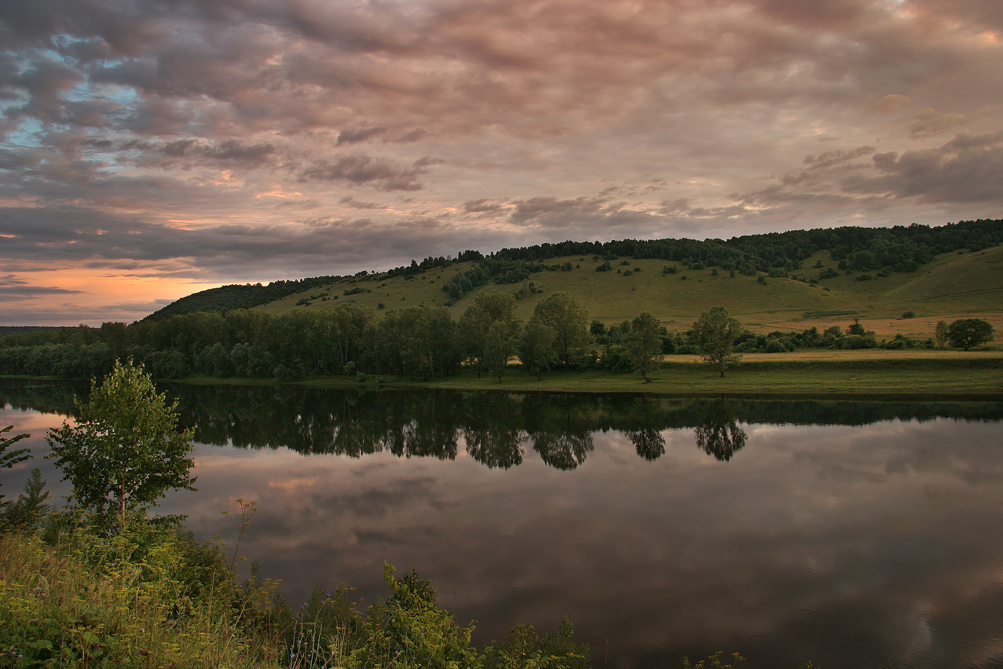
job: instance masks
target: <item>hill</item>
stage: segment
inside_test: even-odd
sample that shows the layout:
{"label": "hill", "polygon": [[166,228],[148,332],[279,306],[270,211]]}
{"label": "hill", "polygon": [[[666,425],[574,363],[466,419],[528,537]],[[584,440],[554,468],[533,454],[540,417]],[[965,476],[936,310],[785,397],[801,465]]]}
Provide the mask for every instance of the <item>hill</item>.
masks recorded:
{"label": "hill", "polygon": [[318,285],[325,285],[340,277],[323,276],[289,281],[278,281],[267,284],[233,284],[202,291],[183,297],[142,319],[146,321],[155,321],[186,313],[205,312],[225,312],[238,309],[248,309],[280,299],[287,295],[305,290]]}
{"label": "hill", "polygon": [[502,250],[488,257],[469,250],[456,258],[430,258],[385,272],[310,279],[259,286],[230,286],[191,295],[148,317],[154,319],[190,311],[253,307],[277,315],[297,309],[331,309],[348,302],[380,310],[420,305],[447,306],[457,319],[477,292],[510,291],[519,296],[519,314],[526,319],[540,300],[553,292],[566,291],[580,298],[592,319],[614,324],[648,310],[671,331],[687,329],[709,306],[722,305],[754,332],[836,326],[857,319],[880,335],[931,336],[936,321],[967,317],[985,318],[1003,329],[1003,220],[979,220],[936,227],[848,228],[796,231],[719,240],[626,240],[603,243],[568,243]]}
{"label": "hill", "polygon": [[[813,283],[789,277],[747,276],[705,267],[697,270],[681,268],[664,275],[665,262],[647,259],[617,259],[615,271],[595,272],[604,261],[578,257],[557,258],[558,263],[574,263],[572,271],[538,271],[518,283],[502,285],[490,284],[476,288],[472,293],[508,290],[523,295],[518,302],[519,315],[527,320],[540,300],[555,292],[569,292],[582,301],[591,318],[611,325],[648,310],[671,331],[686,330],[709,306],[722,305],[754,332],[782,331],[843,326],[856,319],[880,336],[903,335],[930,338],[937,321],[968,317],[985,318],[1003,331],[1003,245],[982,251],[941,254],[913,273],[889,273],[885,276],[842,270],[823,251],[809,258],[809,265],[823,264],[810,272],[814,278],[831,268],[838,276]],[[454,303],[441,289],[446,282],[470,268],[468,263],[428,271],[419,276],[387,278],[381,275],[345,278],[259,306],[259,310],[278,315],[297,309],[329,309],[345,303],[387,309],[418,305],[447,306],[456,319],[472,301],[467,296]]]}

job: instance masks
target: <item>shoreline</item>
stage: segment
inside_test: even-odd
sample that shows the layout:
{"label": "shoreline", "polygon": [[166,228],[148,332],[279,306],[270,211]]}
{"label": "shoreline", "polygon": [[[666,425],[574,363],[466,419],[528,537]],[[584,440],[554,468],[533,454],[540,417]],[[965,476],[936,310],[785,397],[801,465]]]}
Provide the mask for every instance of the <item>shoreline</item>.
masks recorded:
{"label": "shoreline", "polygon": [[[373,390],[434,389],[466,391],[624,393],[682,397],[729,397],[745,399],[788,399],[958,401],[1003,401],[1003,352],[997,351],[810,351],[781,354],[750,354],[737,366],[728,370],[723,378],[696,356],[670,356],[652,374],[648,384],[635,374],[590,369],[546,372],[541,379],[513,364],[498,382],[497,377],[466,370],[455,376],[441,379],[418,380],[369,375],[312,377],[295,381],[282,381],[272,378],[219,378],[193,375],[182,379],[160,379],[167,382],[200,385],[297,385],[314,388]],[[44,380],[78,380],[17,375],[0,375],[4,378]]]}

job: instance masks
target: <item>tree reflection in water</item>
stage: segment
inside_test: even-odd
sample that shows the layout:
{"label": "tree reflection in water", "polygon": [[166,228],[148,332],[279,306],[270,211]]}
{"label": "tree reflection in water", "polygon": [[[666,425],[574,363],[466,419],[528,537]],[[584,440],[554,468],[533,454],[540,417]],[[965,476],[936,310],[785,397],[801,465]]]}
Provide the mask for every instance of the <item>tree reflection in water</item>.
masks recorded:
{"label": "tree reflection in water", "polygon": [[[644,461],[656,461],[666,453],[666,430],[694,429],[698,448],[721,461],[728,461],[746,445],[747,435],[741,424],[862,425],[894,419],[923,421],[943,417],[968,420],[999,420],[999,403],[793,402],[741,400],[708,400],[662,397],[654,395],[416,391],[363,391],[315,389],[296,386],[205,386],[162,384],[170,397],[178,400],[182,426],[196,425],[196,442],[255,449],[284,447],[305,454],[331,453],[355,458],[386,451],[401,457],[457,458],[461,438],[471,458],[489,468],[508,469],[523,464],[528,444],[552,467],[570,471],[582,465],[594,450],[594,434],[613,430],[624,434]],[[86,394],[86,384],[0,379],[0,403],[15,407],[27,407],[73,415],[73,396]]]}
{"label": "tree reflection in water", "polygon": [[594,449],[593,434],[595,430],[595,413],[598,407],[588,398],[582,398],[571,395],[547,395],[535,396],[523,404],[523,416],[527,432],[542,460],[547,464],[560,470],[572,470],[582,464]]}
{"label": "tree reflection in water", "polygon": [[701,413],[701,424],[695,428],[696,441],[699,448],[720,461],[729,461],[737,451],[746,446],[747,434],[739,425],[736,419],[734,405],[730,402],[723,400],[718,400],[707,405]]}
{"label": "tree reflection in water", "polygon": [[467,403],[467,420],[462,429],[467,452],[473,459],[490,468],[497,469],[507,469],[522,464],[524,454],[522,444],[527,438],[525,432],[519,427],[520,397],[502,393],[487,393],[470,396]]}

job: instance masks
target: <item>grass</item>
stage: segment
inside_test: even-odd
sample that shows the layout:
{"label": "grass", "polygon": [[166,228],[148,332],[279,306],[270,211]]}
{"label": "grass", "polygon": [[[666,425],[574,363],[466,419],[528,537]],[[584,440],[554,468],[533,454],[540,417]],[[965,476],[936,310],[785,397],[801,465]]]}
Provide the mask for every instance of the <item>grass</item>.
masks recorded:
{"label": "grass", "polygon": [[557,371],[545,373],[541,381],[514,364],[503,376],[500,384],[495,376],[485,375],[479,378],[473,370],[465,370],[457,376],[439,380],[420,381],[369,376],[315,378],[302,383],[313,387],[406,388],[435,388],[477,391],[488,390],[562,392],[647,393],[681,396],[788,397],[830,399],[834,397],[928,399],[947,397],[958,399],[1003,399],[1003,352],[909,351],[808,351],[800,353],[746,355],[738,367],[728,370],[723,378],[695,356],[670,356],[652,376],[650,384],[633,374],[620,374],[601,370]]}
{"label": "grass", "polygon": [[[754,277],[739,275],[732,277],[725,271],[712,269],[690,270],[678,264],[675,274],[661,274],[666,261],[645,259],[623,259],[612,261],[612,272],[595,272],[601,260],[578,256],[549,259],[547,265],[570,263],[576,268],[569,272],[540,271],[519,284],[482,286],[449,307],[454,320],[460,316],[478,292],[516,291],[532,282],[541,291],[517,302],[518,315],[527,320],[538,302],[555,292],[567,292],[579,298],[591,318],[613,325],[647,310],[672,332],[686,330],[709,307],[722,305],[754,333],[846,326],[856,318],[881,339],[901,334],[925,339],[933,336],[937,321],[976,317],[990,321],[999,331],[1003,331],[1003,246],[974,253],[944,253],[914,273],[896,273],[866,281],[855,280],[862,273],[841,274],[814,286],[792,279],[766,278],[763,285]],[[294,308],[327,309],[351,302],[376,309],[381,302],[388,309],[419,305],[440,306],[449,301],[441,286],[453,276],[474,266],[470,262],[430,271],[410,278],[377,275],[343,279],[326,287],[294,295],[258,308],[273,314],[286,313]],[[824,268],[836,268],[827,251],[808,258],[796,275],[816,278]],[[360,287],[372,291],[348,296],[343,292]],[[915,318],[901,318],[908,310],[915,313]],[[310,304],[296,306],[305,297]]]}
{"label": "grass", "polygon": [[531,626],[518,626],[520,644],[505,642],[482,649],[471,645],[472,628],[458,625],[452,612],[438,607],[433,584],[413,573],[398,579],[387,564],[384,577],[392,593],[388,599],[378,599],[363,612],[357,606],[353,590],[343,587],[331,595],[316,589],[310,599],[295,613],[279,599],[273,599],[268,584],[237,585],[218,548],[197,545],[188,535],[153,528],[137,518],[128,532],[110,534],[82,525],[53,544],[44,542],[39,532],[0,532],[0,667],[48,667],[87,669],[91,667],[274,669],[377,669],[542,667],[588,669],[588,646],[573,641],[573,625],[566,619],[555,633],[540,637]]}
{"label": "grass", "polygon": [[255,611],[243,610],[231,576],[212,555],[185,538],[168,532],[136,541],[134,536],[99,537],[85,533],[55,546],[43,543],[37,535],[8,532],[0,536],[0,665],[12,667],[47,666],[74,667],[182,667],[279,667],[279,639],[255,632],[252,620]]}

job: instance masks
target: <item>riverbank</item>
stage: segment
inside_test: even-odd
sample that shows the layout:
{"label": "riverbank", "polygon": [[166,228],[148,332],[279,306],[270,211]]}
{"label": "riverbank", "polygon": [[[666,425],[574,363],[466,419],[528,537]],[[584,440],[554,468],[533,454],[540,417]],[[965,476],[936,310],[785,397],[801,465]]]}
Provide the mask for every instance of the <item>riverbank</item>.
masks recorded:
{"label": "riverbank", "polygon": [[300,382],[313,387],[432,388],[463,390],[503,390],[513,392],[568,392],[647,393],[664,395],[799,398],[872,398],[1003,400],[1003,352],[913,351],[811,351],[783,354],[752,354],[744,356],[740,365],[728,370],[723,378],[697,356],[669,356],[651,376],[648,384],[638,375],[595,370],[553,371],[544,373],[540,379],[515,364],[506,371],[500,382],[496,376],[478,375],[470,369],[445,379],[413,380],[369,376],[316,378]]}
{"label": "riverbank", "polygon": [[994,401],[1003,400],[1003,351],[873,350],[850,351],[812,350],[778,354],[746,354],[738,366],[728,369],[723,378],[697,356],[667,356],[646,382],[639,375],[588,369],[545,372],[540,379],[517,364],[510,365],[499,382],[498,377],[464,369],[457,375],[441,379],[419,380],[370,375],[312,377],[292,382],[266,378],[219,378],[195,375],[170,381],[202,385],[269,385],[294,384],[312,387],[348,389],[432,388],[471,391],[499,390],[513,392],[645,393],[674,396],[701,397],[832,399],[904,399],[927,400],[941,399]]}

